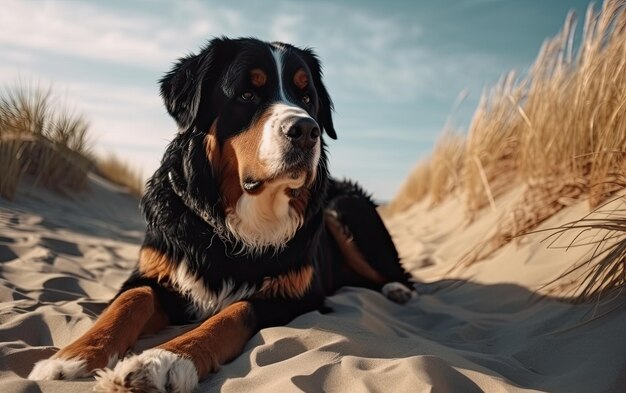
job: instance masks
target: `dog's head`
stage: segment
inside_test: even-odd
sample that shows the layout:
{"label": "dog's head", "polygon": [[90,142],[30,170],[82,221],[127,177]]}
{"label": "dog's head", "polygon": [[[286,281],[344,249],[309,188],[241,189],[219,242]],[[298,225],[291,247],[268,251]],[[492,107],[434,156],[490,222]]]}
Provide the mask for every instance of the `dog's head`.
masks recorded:
{"label": "dog's head", "polygon": [[208,182],[193,192],[213,186],[209,193],[217,193],[225,224],[233,237],[245,247],[259,249],[284,245],[303,223],[311,194],[320,186],[321,177],[327,176],[324,147],[322,140],[323,133],[336,140],[336,135],[332,122],[332,103],[321,78],[320,64],[312,51],[281,43],[268,43],[248,38],[234,40],[220,38],[213,40],[198,54],[181,59],[161,81],[161,93],[168,111],[178,124],[181,135],[189,133],[202,138],[204,161],[194,157],[183,166],[206,165],[207,171],[197,167],[183,172],[182,177],[194,173],[194,179],[186,178],[185,182]]}

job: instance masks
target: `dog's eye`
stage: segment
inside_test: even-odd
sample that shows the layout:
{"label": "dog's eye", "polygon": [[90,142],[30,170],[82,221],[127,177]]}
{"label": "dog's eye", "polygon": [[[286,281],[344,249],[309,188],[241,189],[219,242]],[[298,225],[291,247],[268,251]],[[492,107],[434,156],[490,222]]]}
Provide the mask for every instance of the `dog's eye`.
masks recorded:
{"label": "dog's eye", "polygon": [[310,101],[310,96],[308,95],[304,95],[302,98],[303,103],[307,105],[310,104],[311,100]]}
{"label": "dog's eye", "polygon": [[245,91],[247,92],[242,93],[240,97],[242,100],[248,102],[253,100],[255,96],[253,92],[249,91]]}

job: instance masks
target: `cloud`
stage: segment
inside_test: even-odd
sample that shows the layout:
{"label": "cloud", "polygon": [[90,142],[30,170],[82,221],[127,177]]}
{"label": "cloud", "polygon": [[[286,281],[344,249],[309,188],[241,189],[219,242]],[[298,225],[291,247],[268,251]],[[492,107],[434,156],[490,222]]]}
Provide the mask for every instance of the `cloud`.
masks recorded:
{"label": "cloud", "polygon": [[168,22],[167,15],[140,15],[108,9],[104,3],[60,2],[43,1],[37,2],[6,0],[3,4],[3,11],[0,15],[0,43],[13,46],[77,57],[103,60],[113,62],[138,65],[147,68],[162,67],[162,64],[171,61],[182,53],[181,43],[202,39],[212,33],[218,33],[223,27],[218,18],[204,14],[202,19],[194,18],[188,23],[179,23],[175,26]]}

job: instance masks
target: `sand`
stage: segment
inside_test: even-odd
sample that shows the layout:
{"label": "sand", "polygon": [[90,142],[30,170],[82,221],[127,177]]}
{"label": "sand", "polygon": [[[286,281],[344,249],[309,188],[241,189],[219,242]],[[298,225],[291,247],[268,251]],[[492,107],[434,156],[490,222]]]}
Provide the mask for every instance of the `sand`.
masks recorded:
{"label": "sand", "polygon": [[[386,221],[402,256],[405,267],[418,279],[419,296],[403,306],[394,304],[375,291],[346,287],[327,300],[334,312],[323,316],[316,312],[302,315],[286,326],[265,329],[254,336],[240,356],[200,385],[200,392],[479,392],[620,392],[626,390],[626,313],[621,300],[588,305],[569,305],[555,298],[532,295],[546,282],[559,276],[567,267],[584,257],[589,247],[563,248],[574,236],[569,234],[550,247],[544,232],[507,245],[492,256],[469,267],[454,270],[457,260],[489,235],[500,218],[509,211],[519,192],[514,189],[497,201],[497,209],[486,208],[471,224],[465,218],[460,200],[453,198],[432,209],[426,201]],[[134,265],[144,229],[136,201],[123,190],[93,177],[86,193],[65,197],[23,184],[14,202],[0,201],[0,392],[77,392],[91,391],[94,380],[34,382],[25,379],[35,361],[45,358],[87,330]],[[541,226],[545,229],[578,219],[588,212],[584,200],[573,204]],[[148,347],[190,327],[180,327],[140,341],[136,350]]]}

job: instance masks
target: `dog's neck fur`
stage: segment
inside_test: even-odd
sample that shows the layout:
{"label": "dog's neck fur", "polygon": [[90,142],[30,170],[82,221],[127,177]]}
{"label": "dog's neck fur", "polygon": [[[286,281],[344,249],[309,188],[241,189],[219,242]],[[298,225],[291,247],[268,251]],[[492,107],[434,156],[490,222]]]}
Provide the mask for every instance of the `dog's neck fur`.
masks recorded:
{"label": "dog's neck fur", "polygon": [[303,212],[298,212],[290,203],[290,198],[285,192],[286,184],[282,182],[268,186],[262,193],[255,195],[243,194],[232,211],[223,212],[217,203],[209,206],[202,206],[186,192],[177,181],[177,177],[174,171],[169,171],[168,176],[171,188],[187,208],[191,210],[206,223],[210,225],[223,242],[233,244],[235,254],[241,254],[258,255],[271,249],[275,252],[279,252],[295,234],[302,225],[305,219]]}
{"label": "dog's neck fur", "polygon": [[257,255],[269,249],[280,251],[295,234],[302,225],[305,217],[290,205],[290,197],[286,194],[284,185],[271,185],[258,195],[243,194],[238,200],[235,208],[226,212],[225,224],[228,229],[235,239],[242,252]]}

